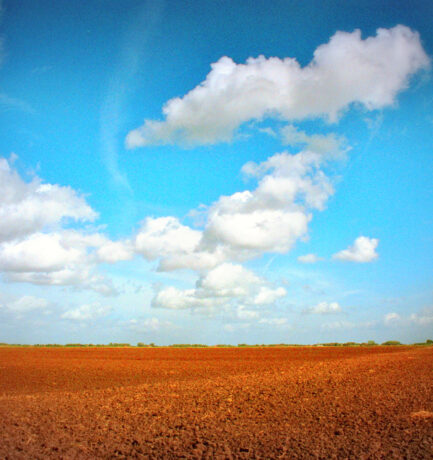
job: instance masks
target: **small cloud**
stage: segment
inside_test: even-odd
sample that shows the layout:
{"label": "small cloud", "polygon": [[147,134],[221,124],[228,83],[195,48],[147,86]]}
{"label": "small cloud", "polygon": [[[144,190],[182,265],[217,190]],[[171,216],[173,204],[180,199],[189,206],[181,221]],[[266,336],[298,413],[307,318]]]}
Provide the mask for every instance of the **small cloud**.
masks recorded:
{"label": "small cloud", "polygon": [[323,324],[321,325],[321,329],[326,330],[331,330],[348,329],[352,329],[356,327],[357,326],[353,323],[348,321],[335,321],[335,322]]}
{"label": "small cloud", "polygon": [[401,317],[398,313],[392,312],[387,314],[384,317],[384,323],[387,325],[392,325],[397,323],[401,321]]}
{"label": "small cloud", "polygon": [[433,307],[427,307],[429,308],[425,308],[418,313],[413,314],[410,316],[410,320],[415,323],[422,326],[427,325],[433,324]]}
{"label": "small cloud", "polygon": [[228,332],[234,332],[238,330],[245,329],[249,328],[251,325],[250,323],[238,323],[234,324],[232,323],[228,323],[223,326],[223,329]]}
{"label": "small cloud", "polygon": [[297,258],[298,261],[302,263],[309,264],[313,264],[318,262],[319,261],[323,260],[323,258],[321,258],[314,254],[305,254],[307,255],[302,255]]}
{"label": "small cloud", "polygon": [[241,320],[254,320],[259,318],[259,313],[256,311],[249,309],[242,305],[239,305],[237,309],[236,316]]}
{"label": "small cloud", "polygon": [[292,125],[285,125],[280,131],[283,145],[293,145],[297,146],[300,145],[305,146],[305,149],[316,153],[336,158],[342,157],[348,149],[346,145],[346,139],[338,137],[332,133],[326,135],[318,134],[309,135]]}
{"label": "small cloud", "polygon": [[340,305],[336,302],[329,302],[323,301],[325,302],[321,302],[316,305],[312,307],[307,308],[303,310],[304,313],[313,314],[329,314],[340,313],[342,309]]}
{"label": "small cloud", "polygon": [[173,327],[173,323],[166,321],[162,321],[156,317],[150,317],[152,318],[147,318],[143,320],[132,319],[127,322],[127,324],[131,330],[142,333],[152,331],[157,331],[163,328]]}
{"label": "small cloud", "polygon": [[77,308],[66,311],[61,316],[62,319],[74,320],[75,321],[90,321],[107,315],[111,312],[112,308],[111,306],[104,306],[97,302],[90,304],[85,304]]}
{"label": "small cloud", "polygon": [[277,137],[277,133],[270,127],[260,127],[256,129],[262,133],[266,134],[272,137]]}
{"label": "small cloud", "polygon": [[376,251],[379,241],[378,239],[361,236],[357,238],[352,246],[333,255],[333,258],[343,261],[347,261],[361,263],[365,263],[370,262],[378,258],[378,255]]}
{"label": "small cloud", "polygon": [[268,325],[280,327],[284,326],[288,326],[287,323],[288,322],[287,318],[280,317],[282,318],[264,318],[260,319],[259,324],[263,324]]}
{"label": "small cloud", "polygon": [[4,307],[11,311],[18,313],[23,313],[36,310],[43,310],[47,308],[48,304],[46,299],[29,296],[26,295],[11,302],[5,303]]}

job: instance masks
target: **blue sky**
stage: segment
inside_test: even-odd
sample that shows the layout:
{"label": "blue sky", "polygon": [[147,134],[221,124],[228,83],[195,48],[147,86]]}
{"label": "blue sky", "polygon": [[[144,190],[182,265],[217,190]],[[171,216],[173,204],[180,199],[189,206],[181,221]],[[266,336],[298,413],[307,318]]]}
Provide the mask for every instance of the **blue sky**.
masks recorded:
{"label": "blue sky", "polygon": [[433,112],[431,2],[307,1],[242,2],[208,1],[171,2],[167,1],[14,1],[1,2],[0,34],[0,342],[104,342],[303,343],[397,339],[411,343],[433,336],[432,149]]}

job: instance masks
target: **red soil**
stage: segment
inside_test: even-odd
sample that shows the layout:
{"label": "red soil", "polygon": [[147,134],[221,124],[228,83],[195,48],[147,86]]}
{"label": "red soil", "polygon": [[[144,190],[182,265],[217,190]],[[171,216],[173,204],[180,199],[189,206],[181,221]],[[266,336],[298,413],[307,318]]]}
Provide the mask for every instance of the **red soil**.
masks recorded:
{"label": "red soil", "polygon": [[99,349],[0,348],[0,459],[179,458],[350,458],[357,459],[396,458],[425,459],[433,457],[433,418],[429,414],[433,413],[433,348],[379,347],[371,348],[165,349]]}

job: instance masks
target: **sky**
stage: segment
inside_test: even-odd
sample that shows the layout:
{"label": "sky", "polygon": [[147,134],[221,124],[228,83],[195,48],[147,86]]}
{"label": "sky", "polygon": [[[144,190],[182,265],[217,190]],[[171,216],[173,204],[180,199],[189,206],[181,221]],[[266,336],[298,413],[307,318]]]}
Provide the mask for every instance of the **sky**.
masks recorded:
{"label": "sky", "polygon": [[432,3],[428,1],[239,1],[97,0],[91,1],[3,0],[0,12],[0,343],[102,343],[115,342],[235,344],[240,343],[301,343],[398,340],[408,343],[433,338],[433,164]]}

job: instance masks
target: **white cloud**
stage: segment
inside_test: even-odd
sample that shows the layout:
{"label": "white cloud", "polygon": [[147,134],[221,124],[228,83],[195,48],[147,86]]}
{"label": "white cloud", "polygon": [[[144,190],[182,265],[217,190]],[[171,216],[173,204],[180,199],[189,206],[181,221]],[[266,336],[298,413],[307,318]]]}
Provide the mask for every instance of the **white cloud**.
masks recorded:
{"label": "white cloud", "polygon": [[3,306],[7,309],[16,313],[26,313],[30,311],[39,310],[43,310],[48,307],[48,303],[46,299],[34,297],[34,296],[25,295],[19,298],[9,302],[5,302]]}
{"label": "white cloud", "polygon": [[147,217],[135,238],[135,248],[137,252],[147,259],[152,260],[160,257],[189,253],[193,252],[197,247],[201,239],[201,232],[190,228],[181,224],[177,218],[173,217],[165,217],[155,218]]}
{"label": "white cloud", "polygon": [[57,233],[48,234],[36,233],[21,241],[6,242],[0,245],[0,270],[4,271],[21,272],[38,272],[55,271],[60,270],[64,267],[78,262],[84,257],[84,253],[80,248],[72,247],[68,247],[62,243],[62,236]]}
{"label": "white cloud", "polygon": [[282,143],[288,145],[302,145],[304,149],[327,156],[327,157],[336,158],[342,157],[345,151],[347,151],[346,140],[338,137],[332,133],[326,135],[318,134],[309,135],[304,132],[299,130],[293,125],[287,125],[280,129],[280,132]]}
{"label": "white cloud", "polygon": [[272,304],[281,298],[287,295],[287,291],[283,287],[279,287],[275,289],[270,288],[267,286],[261,286],[259,291],[255,297],[253,298],[252,303],[256,305],[268,305]]}
{"label": "white cloud", "polygon": [[422,326],[433,324],[433,307],[428,307],[417,313],[413,314],[410,316],[410,320],[415,323]]}
{"label": "white cloud", "polygon": [[210,217],[206,232],[207,236],[217,241],[241,250],[265,252],[275,252],[284,253],[291,249],[295,241],[306,234],[310,216],[305,214],[301,211],[288,211],[264,209],[262,210],[258,209],[250,212],[239,212],[233,213],[222,212],[215,206]]}
{"label": "white cloud", "polygon": [[210,144],[222,141],[230,141],[239,126],[251,119],[261,119],[272,116],[289,121],[315,117],[323,117],[334,122],[342,110],[354,103],[359,103],[369,110],[379,109],[393,104],[398,93],[408,85],[409,77],[420,69],[428,66],[429,60],[422,47],[418,33],[402,25],[389,29],[378,29],[376,36],[362,40],[359,29],[351,33],[338,31],[332,36],[329,42],[318,47],[310,64],[302,68],[296,60],[291,58],[280,59],[275,56],[267,59],[263,56],[248,59],[246,64],[236,64],[230,57],[223,57],[211,66],[211,71],[203,82],[184,96],[169,100],[163,107],[164,121],[146,120],[142,126],[130,132],[125,141],[130,148],[155,144],[183,143],[188,144]]}
{"label": "white cloud", "polygon": [[249,309],[243,305],[239,305],[237,308],[236,312],[236,316],[239,320],[246,321],[256,320],[260,318],[259,312]]}
{"label": "white cloud", "polygon": [[199,279],[197,283],[197,288],[202,290],[214,297],[239,297],[248,296],[252,287],[257,286],[264,282],[252,272],[242,266],[228,263],[224,263],[210,271]]}
{"label": "white cloud", "polygon": [[228,323],[223,326],[223,329],[227,332],[234,332],[236,331],[250,328],[251,324],[247,322],[243,322],[245,323]]}
{"label": "white cloud", "polygon": [[322,160],[320,155],[309,152],[301,152],[295,155],[284,153],[276,154],[260,164],[249,162],[241,169],[245,174],[258,178],[259,182],[255,190],[236,193],[230,196],[223,196],[209,208],[208,218],[203,237],[204,244],[211,248],[213,243],[226,245],[233,251],[248,257],[265,252],[284,253],[291,249],[295,242],[306,235],[311,216],[310,209],[323,209],[329,196],[333,194],[333,188],[328,179],[319,168]]}
{"label": "white cloud", "polygon": [[352,246],[333,255],[333,258],[338,260],[354,262],[361,263],[366,263],[375,260],[378,256],[376,249],[378,245],[379,241],[378,239],[361,236],[357,238]]}
{"label": "white cloud", "polygon": [[321,302],[314,306],[304,309],[305,314],[306,313],[317,314],[331,314],[340,313],[342,310],[340,305],[336,302],[329,302],[323,301],[325,302]]}
{"label": "white cloud", "polygon": [[67,230],[63,227],[71,220],[82,222],[93,221],[98,215],[87,203],[84,198],[71,188],[44,183],[36,176],[29,182],[25,182],[13,167],[17,155],[12,155],[9,161],[0,158],[0,270],[7,281],[23,282],[41,285],[52,285],[91,289],[104,295],[111,295],[116,292],[110,281],[96,273],[96,264],[103,261],[112,262],[132,257],[132,253],[127,242],[114,242],[99,233],[89,234],[75,230]]}
{"label": "white cloud", "polygon": [[119,261],[123,261],[132,259],[134,255],[133,249],[131,245],[128,241],[113,241],[107,240],[101,245],[97,251],[97,255],[98,261],[102,262],[111,263],[115,263]]}
{"label": "white cloud", "polygon": [[349,329],[353,329],[362,326],[348,321],[334,321],[336,322],[322,324],[320,329],[326,330],[330,330]]}
{"label": "white cloud", "polygon": [[112,308],[111,306],[103,305],[97,302],[93,302],[95,303],[82,305],[74,309],[71,309],[65,312],[61,315],[61,319],[65,319],[79,321],[89,321],[106,316],[111,312]]}
{"label": "white cloud", "polygon": [[251,271],[240,265],[225,263],[201,275],[197,281],[195,288],[182,290],[175,287],[166,287],[157,291],[152,301],[152,306],[157,308],[180,309],[199,309],[211,311],[228,307],[237,311],[239,316],[257,317],[256,313],[246,305],[260,305],[273,302],[287,294],[284,288],[273,289],[267,286],[266,281],[256,275]]}
{"label": "white cloud", "polygon": [[132,319],[126,322],[130,329],[138,333],[143,333],[151,331],[158,331],[163,328],[165,329],[169,328],[173,328],[175,326],[171,322],[165,321],[161,321],[159,318],[153,317],[147,318],[142,320]]}
{"label": "white cloud", "polygon": [[384,323],[387,325],[391,325],[401,321],[401,317],[398,313],[393,312],[386,314],[384,317]]}
{"label": "white cloud", "polygon": [[218,299],[211,297],[202,297],[197,293],[196,289],[192,289],[182,290],[171,286],[162,289],[157,292],[152,301],[152,307],[159,308],[173,309],[177,310],[182,309],[197,308],[206,307],[211,308],[224,302],[223,298]]}
{"label": "white cloud", "polygon": [[107,244],[107,239],[99,234],[86,235],[73,230],[58,232],[33,234],[20,240],[10,241],[0,244],[0,269],[8,281],[25,282],[40,285],[71,286],[93,290],[104,295],[112,295],[117,294],[111,281],[96,273],[96,263],[100,260],[92,252],[94,248]]}
{"label": "white cloud", "polygon": [[[228,196],[221,196],[217,201],[207,208],[203,231],[195,230],[182,224],[174,217],[147,218],[132,243],[134,250],[148,260],[159,259],[159,270],[164,271],[186,268],[202,272],[213,268],[227,261],[239,262],[259,256],[265,252],[285,253],[290,250],[297,240],[306,236],[313,209],[323,210],[329,197],[334,192],[331,182],[320,169],[324,158],[315,152],[304,151],[294,155],[284,152],[273,156],[258,164],[249,161],[242,169],[243,173],[258,181],[257,187],[253,191],[247,190]],[[204,216],[204,210],[199,213]]]}
{"label": "white cloud", "polygon": [[84,198],[71,188],[62,186],[44,183],[37,176],[30,182],[25,182],[5,158],[0,158],[0,242],[20,238],[42,230],[47,227],[59,224],[66,219],[70,219],[78,221],[92,221],[98,216],[86,202]]}
{"label": "white cloud", "polygon": [[283,326],[287,326],[287,322],[288,322],[287,318],[263,318],[259,320],[259,324],[263,324],[268,325],[280,327]]}
{"label": "white cloud", "polygon": [[298,261],[302,263],[308,264],[312,264],[317,262],[323,259],[314,254],[305,254],[307,255],[302,255],[297,258]]}

